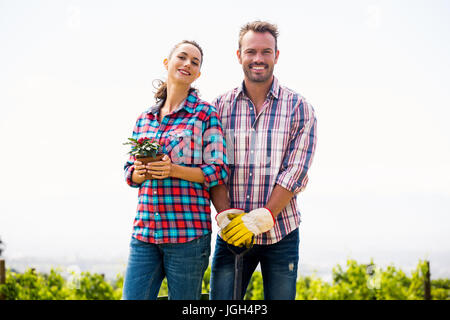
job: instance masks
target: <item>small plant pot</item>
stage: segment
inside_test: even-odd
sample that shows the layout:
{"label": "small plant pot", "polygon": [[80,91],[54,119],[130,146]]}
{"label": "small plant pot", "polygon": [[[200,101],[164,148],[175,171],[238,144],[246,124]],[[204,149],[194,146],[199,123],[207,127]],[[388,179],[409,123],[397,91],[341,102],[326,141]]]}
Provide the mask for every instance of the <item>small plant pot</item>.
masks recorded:
{"label": "small plant pot", "polygon": [[[165,154],[161,153],[159,154],[158,154],[154,157],[143,157],[137,156],[136,159],[137,160],[143,163],[143,165],[153,162],[161,161]],[[152,179],[152,175],[148,173],[146,173],[145,178],[148,179]]]}

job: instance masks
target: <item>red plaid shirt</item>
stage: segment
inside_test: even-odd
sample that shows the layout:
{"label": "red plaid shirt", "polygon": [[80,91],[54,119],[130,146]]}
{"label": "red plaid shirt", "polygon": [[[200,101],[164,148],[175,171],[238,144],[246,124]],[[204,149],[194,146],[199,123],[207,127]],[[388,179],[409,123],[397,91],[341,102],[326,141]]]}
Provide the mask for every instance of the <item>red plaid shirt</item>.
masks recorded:
{"label": "red plaid shirt", "polygon": [[181,165],[191,167],[200,167],[206,180],[203,184],[170,177],[162,180],[154,179],[144,181],[141,185],[133,183],[131,179],[134,168],[135,157],[131,156],[124,166],[125,178],[129,186],[139,188],[137,212],[133,226],[133,236],[139,240],[152,243],[181,243],[190,241],[211,232],[211,217],[209,188],[219,184],[225,184],[228,173],[228,168],[226,164],[225,141],[219,119],[214,107],[198,98],[197,94],[194,90],[181,105],[175,111],[168,115],[159,123],[157,117],[161,103],[155,105],[139,116],[133,131],[133,138],[137,139],[145,137],[157,140],[163,147],[164,153],[168,154],[172,162]]}

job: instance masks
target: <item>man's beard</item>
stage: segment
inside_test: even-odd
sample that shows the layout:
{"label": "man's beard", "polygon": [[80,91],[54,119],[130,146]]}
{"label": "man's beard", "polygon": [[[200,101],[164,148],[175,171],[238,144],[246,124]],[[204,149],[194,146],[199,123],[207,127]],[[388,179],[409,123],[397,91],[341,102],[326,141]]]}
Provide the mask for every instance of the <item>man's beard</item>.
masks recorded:
{"label": "man's beard", "polygon": [[[249,65],[243,68],[244,72],[244,73],[249,80],[253,82],[265,82],[271,78],[273,74],[273,66],[271,67],[265,64],[249,64]],[[264,73],[266,74],[256,75],[252,72],[250,68],[255,65],[267,67],[266,71],[268,72]]]}

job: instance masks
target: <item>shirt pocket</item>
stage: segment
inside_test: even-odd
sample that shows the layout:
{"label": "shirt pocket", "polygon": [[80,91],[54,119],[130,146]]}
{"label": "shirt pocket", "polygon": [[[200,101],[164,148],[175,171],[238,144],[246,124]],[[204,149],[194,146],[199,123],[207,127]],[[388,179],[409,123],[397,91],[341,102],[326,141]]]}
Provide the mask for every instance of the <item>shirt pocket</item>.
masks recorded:
{"label": "shirt pocket", "polygon": [[270,165],[271,174],[277,174],[281,168],[284,159],[283,159],[287,152],[288,143],[289,137],[289,132],[282,128],[277,129],[272,129],[269,134],[270,134],[270,138],[268,142],[269,146],[268,153],[266,156],[270,161],[269,165]]}
{"label": "shirt pocket", "polygon": [[[179,164],[191,164],[195,162],[193,162],[195,150],[199,148],[201,152],[201,144],[196,147],[195,139],[194,139],[192,130],[186,129],[177,129],[169,132],[166,138],[165,148],[167,153],[171,159],[172,163]],[[201,153],[200,154],[200,164],[201,162]]]}

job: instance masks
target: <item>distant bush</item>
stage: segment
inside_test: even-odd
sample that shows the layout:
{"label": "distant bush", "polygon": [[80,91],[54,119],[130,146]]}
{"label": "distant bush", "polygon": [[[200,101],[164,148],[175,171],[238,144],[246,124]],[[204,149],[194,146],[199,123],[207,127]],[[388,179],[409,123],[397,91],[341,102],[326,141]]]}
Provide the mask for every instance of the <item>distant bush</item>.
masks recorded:
{"label": "distant bush", "polygon": [[[369,300],[373,299],[382,300],[411,300],[424,299],[424,281],[428,265],[421,260],[409,278],[403,271],[390,265],[384,270],[375,266],[375,264],[359,264],[353,260],[348,260],[345,269],[338,265],[332,270],[332,283],[328,283],[315,276],[300,277],[297,283],[297,292],[296,299],[303,300]],[[35,272],[32,268],[21,274],[7,269],[6,278],[6,283],[0,286],[0,292],[6,299],[14,300],[121,300],[124,276],[119,274],[114,281],[106,281],[102,275],[85,272],[78,274],[71,274],[67,279],[63,277],[60,271],[52,269],[48,274]],[[244,300],[260,300],[264,299],[262,276],[260,272],[256,271],[251,278]],[[450,300],[450,279],[437,279],[431,281],[431,299]],[[208,268],[204,276],[202,289],[203,293],[209,293],[210,268]],[[164,280],[159,293],[160,296],[167,296],[168,292],[166,279]]]}
{"label": "distant bush", "polygon": [[[346,270],[339,265],[333,268],[332,275],[332,283],[329,283],[315,276],[310,276],[300,277],[297,282],[296,299],[299,300],[423,300],[425,295],[424,288],[425,276],[428,268],[425,261],[420,261],[415,269],[409,278],[402,270],[397,269],[393,266],[389,266],[384,270],[378,267],[372,262],[369,264],[359,264],[354,260],[347,260]],[[450,300],[450,279],[438,279],[431,281],[431,295],[432,299],[443,300]],[[254,300],[262,300],[264,296],[261,272],[255,272],[252,277],[249,284],[245,299]]]}
{"label": "distant bush", "polygon": [[[309,277],[301,277],[297,283],[297,299],[304,300],[423,300],[425,295],[424,288],[425,276],[428,268],[426,262],[420,261],[415,269],[409,278],[402,270],[397,269],[393,266],[389,266],[384,270],[375,266],[373,263],[369,264],[359,264],[353,260],[348,260],[345,271],[339,264],[334,269],[333,267],[331,284],[313,276]],[[446,300],[450,299],[449,280],[440,279],[431,281],[431,299]]]}
{"label": "distant bush", "polygon": [[70,281],[64,279],[58,270],[51,269],[49,274],[35,272],[33,269],[28,269],[23,273],[17,273],[7,269],[6,278],[6,283],[0,286],[0,293],[8,300],[116,300],[121,298],[123,282],[123,276],[118,276],[116,282],[112,283],[105,281],[102,275],[86,272],[70,277]]}

